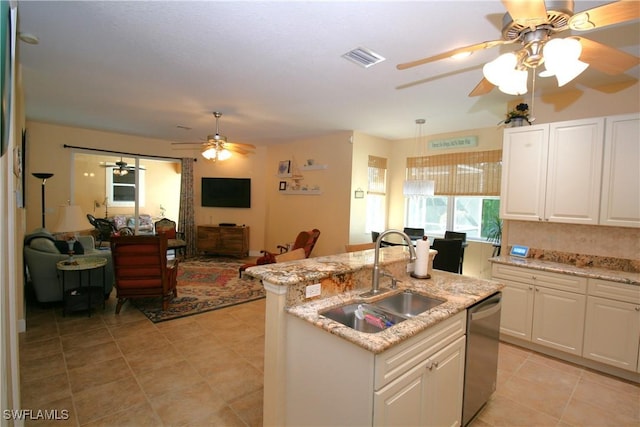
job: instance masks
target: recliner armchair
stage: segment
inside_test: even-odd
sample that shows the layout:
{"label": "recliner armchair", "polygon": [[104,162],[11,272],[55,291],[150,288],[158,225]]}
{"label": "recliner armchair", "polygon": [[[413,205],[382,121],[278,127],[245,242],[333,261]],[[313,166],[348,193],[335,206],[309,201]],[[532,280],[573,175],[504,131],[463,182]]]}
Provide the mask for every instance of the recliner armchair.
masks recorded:
{"label": "recliner armchair", "polygon": [[[33,233],[25,236],[23,251],[26,277],[32,285],[37,301],[41,303],[57,302],[63,300],[62,285],[62,277],[56,267],[57,262],[66,260],[70,256],[65,252],[61,252],[56,246],[55,239],[51,233],[44,229],[40,229]],[[83,254],[74,254],[75,258],[94,256],[102,257],[108,259],[105,268],[105,299],[109,296],[112,289],[114,280],[111,253],[107,250],[96,250],[93,236],[79,236],[78,240],[83,247]],[[79,285],[80,277],[75,274],[67,274],[65,287],[68,289]],[[102,283],[102,269],[90,270],[91,283]],[[83,285],[87,279],[86,274],[82,274]]]}

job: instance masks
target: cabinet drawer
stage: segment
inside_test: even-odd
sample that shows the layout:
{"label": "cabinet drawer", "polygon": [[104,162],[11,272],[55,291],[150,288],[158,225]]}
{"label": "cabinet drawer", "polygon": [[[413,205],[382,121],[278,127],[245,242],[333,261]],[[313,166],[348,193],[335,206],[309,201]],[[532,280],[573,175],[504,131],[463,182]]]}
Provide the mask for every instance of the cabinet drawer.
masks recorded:
{"label": "cabinet drawer", "polygon": [[550,272],[522,267],[507,266],[499,264],[494,264],[492,268],[492,277],[494,278],[510,280],[522,283],[548,287],[555,289],[564,290],[572,292],[586,293],[587,285],[587,278],[575,276],[567,274],[557,273]]}
{"label": "cabinet drawer", "polygon": [[529,284],[534,284],[533,275],[530,269],[519,267],[515,267],[499,264],[494,263],[492,267],[492,278],[497,278],[515,281],[522,283]]}
{"label": "cabinet drawer", "polygon": [[640,286],[621,283],[598,279],[589,279],[588,284],[588,291],[589,295],[602,297],[635,304],[640,304]]}
{"label": "cabinet drawer", "polygon": [[374,389],[378,390],[391,381],[396,378],[416,364],[428,357],[466,333],[466,310],[430,328],[426,331],[410,339],[398,346],[377,356],[375,360],[375,368]]}

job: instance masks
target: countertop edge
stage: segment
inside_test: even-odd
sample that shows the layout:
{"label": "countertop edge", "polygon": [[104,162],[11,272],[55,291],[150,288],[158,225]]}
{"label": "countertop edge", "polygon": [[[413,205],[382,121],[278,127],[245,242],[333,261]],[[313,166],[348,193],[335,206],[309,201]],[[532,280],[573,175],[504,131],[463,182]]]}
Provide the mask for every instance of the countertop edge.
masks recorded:
{"label": "countertop edge", "polygon": [[531,258],[523,258],[508,256],[497,256],[499,257],[488,258],[490,262],[495,263],[552,272],[590,278],[605,280],[631,285],[640,286],[640,273],[635,273],[591,267],[582,267],[550,261]]}

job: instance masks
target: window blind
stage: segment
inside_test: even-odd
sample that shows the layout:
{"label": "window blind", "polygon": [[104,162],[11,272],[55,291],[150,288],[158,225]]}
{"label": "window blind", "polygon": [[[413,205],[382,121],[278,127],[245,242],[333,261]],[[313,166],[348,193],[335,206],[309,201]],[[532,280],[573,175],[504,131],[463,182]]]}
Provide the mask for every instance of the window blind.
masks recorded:
{"label": "window blind", "polygon": [[386,195],[386,181],[387,159],[380,157],[370,155],[368,158],[368,194]]}
{"label": "window blind", "polygon": [[464,195],[468,196],[477,195],[499,196],[501,183],[501,168],[502,150],[493,150],[489,151],[482,151],[446,154],[430,156],[414,157],[407,158],[406,180],[435,180],[435,195]]}

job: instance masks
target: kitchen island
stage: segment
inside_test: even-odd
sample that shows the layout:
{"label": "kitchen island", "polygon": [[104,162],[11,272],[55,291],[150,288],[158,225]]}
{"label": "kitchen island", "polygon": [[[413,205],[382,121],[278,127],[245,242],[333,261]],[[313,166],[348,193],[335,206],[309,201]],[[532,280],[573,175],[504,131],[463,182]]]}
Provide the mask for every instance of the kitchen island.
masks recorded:
{"label": "kitchen island", "polygon": [[[263,281],[267,293],[265,342],[264,425],[287,425],[287,417],[295,417],[300,408],[292,408],[296,401],[287,389],[304,383],[307,378],[321,379],[325,371],[325,378],[337,378],[325,368],[332,365],[337,373],[341,370],[352,374],[341,378],[345,386],[360,381],[367,388],[363,393],[373,390],[375,375],[384,375],[369,368],[394,352],[414,351],[416,344],[425,351],[440,351],[436,344],[460,350],[456,357],[464,359],[464,326],[466,309],[500,290],[502,286],[499,282],[476,279],[455,274],[431,270],[431,279],[414,279],[407,274],[408,252],[403,246],[381,248],[379,265],[399,280],[397,292],[408,289],[446,301],[435,308],[374,334],[361,332],[318,314],[328,308],[362,300],[360,294],[370,289],[374,250],[369,250],[277,264],[264,265],[248,268],[246,273]],[[298,363],[304,355],[298,349],[308,351],[315,345],[322,349],[315,361],[310,359],[307,368],[300,371]],[[356,415],[368,411],[375,397],[358,394],[358,400],[364,402],[364,411],[355,410]],[[326,397],[338,394],[340,390],[318,389],[321,384],[307,384]],[[346,364],[349,353],[354,356],[351,361],[366,360],[354,370]],[[308,286],[315,292],[320,284],[319,295],[307,298]],[[378,295],[364,302],[374,302],[382,297]],[[391,380],[401,374],[397,372],[386,380]],[[335,408],[335,412],[342,410],[349,412],[349,408]],[[335,364],[336,360],[344,360],[340,367]],[[313,424],[314,419],[306,419],[306,423]],[[390,286],[384,280],[381,286]],[[374,416],[370,411],[365,417]],[[461,388],[455,390],[461,396]]]}

